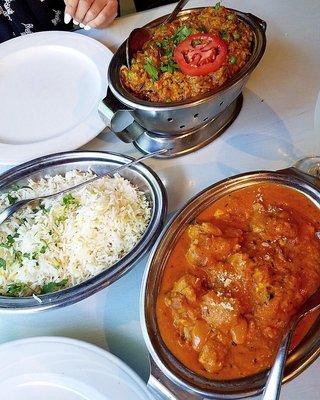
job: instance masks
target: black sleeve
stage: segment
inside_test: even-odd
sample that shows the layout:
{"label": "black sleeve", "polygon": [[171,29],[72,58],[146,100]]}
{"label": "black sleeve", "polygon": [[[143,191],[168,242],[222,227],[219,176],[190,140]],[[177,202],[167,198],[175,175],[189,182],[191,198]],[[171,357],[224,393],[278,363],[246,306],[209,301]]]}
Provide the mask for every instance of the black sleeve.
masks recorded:
{"label": "black sleeve", "polygon": [[71,28],[73,24],[65,25],[63,22],[65,5],[63,0],[0,0],[0,42],[8,39],[17,36],[39,31],[59,29],[60,30],[66,30]]}
{"label": "black sleeve", "polygon": [[137,11],[141,11],[157,7],[164,5],[171,4],[169,3],[173,3],[177,0],[134,0],[135,6]]}

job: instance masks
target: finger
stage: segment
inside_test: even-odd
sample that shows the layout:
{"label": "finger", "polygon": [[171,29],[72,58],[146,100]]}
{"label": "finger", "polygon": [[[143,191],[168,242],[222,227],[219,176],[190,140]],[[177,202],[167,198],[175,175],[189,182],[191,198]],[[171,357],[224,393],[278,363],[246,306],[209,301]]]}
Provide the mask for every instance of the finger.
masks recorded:
{"label": "finger", "polygon": [[90,21],[92,21],[96,18],[97,18],[100,13],[108,3],[108,0],[107,1],[106,3],[106,0],[95,0],[91,5],[84,18],[83,22],[86,26]]}
{"label": "finger", "polygon": [[79,22],[81,27],[84,27],[80,24],[82,23],[85,16],[94,1],[95,0],[79,0],[74,18],[77,22]]}
{"label": "finger", "polygon": [[107,26],[114,20],[117,15],[118,8],[118,4],[116,0],[109,0],[108,3],[98,15],[95,19],[91,20],[87,25],[88,25],[93,28],[103,28]]}
{"label": "finger", "polygon": [[[65,11],[65,21],[69,20],[70,23],[70,21],[74,16],[75,15],[78,3],[79,0],[65,0],[65,6],[66,4]],[[68,23],[67,21],[66,23]]]}

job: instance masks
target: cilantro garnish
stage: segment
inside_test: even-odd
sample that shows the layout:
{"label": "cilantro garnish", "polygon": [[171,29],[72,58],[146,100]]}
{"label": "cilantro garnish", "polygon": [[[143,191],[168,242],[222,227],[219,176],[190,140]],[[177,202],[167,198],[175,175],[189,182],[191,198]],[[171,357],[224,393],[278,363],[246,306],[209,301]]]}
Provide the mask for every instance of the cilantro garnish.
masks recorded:
{"label": "cilantro garnish", "polygon": [[167,72],[172,73],[177,70],[179,69],[178,63],[177,65],[171,58],[167,63],[163,64],[162,64],[160,68],[162,72]]}
{"label": "cilantro garnish", "polygon": [[18,282],[13,284],[8,285],[7,294],[9,296],[20,296],[25,294],[26,289],[30,290],[30,288],[28,284],[22,282]]}
{"label": "cilantro garnish", "polygon": [[177,44],[184,40],[189,36],[191,35],[192,31],[192,29],[185,25],[177,29],[175,33],[172,37],[174,44]]}
{"label": "cilantro garnish", "polygon": [[42,287],[41,294],[45,294],[57,291],[65,287],[68,281],[67,279],[64,279],[59,282],[49,282],[47,283]]}
{"label": "cilantro garnish", "polygon": [[145,63],[144,67],[146,71],[153,81],[157,81],[158,79],[158,72],[157,68],[153,65],[152,60],[149,58],[146,59],[146,65]]}
{"label": "cilantro garnish", "polygon": [[69,193],[67,195],[63,197],[63,204],[67,206],[67,205],[76,204],[77,202],[75,198]]}
{"label": "cilantro garnish", "polygon": [[18,198],[14,196],[10,195],[10,194],[9,192],[7,196],[8,198],[9,204],[11,205],[15,203],[16,203],[16,202]]}
{"label": "cilantro garnish", "polygon": [[5,271],[6,267],[6,260],[2,258],[0,258],[0,268],[4,269]]}

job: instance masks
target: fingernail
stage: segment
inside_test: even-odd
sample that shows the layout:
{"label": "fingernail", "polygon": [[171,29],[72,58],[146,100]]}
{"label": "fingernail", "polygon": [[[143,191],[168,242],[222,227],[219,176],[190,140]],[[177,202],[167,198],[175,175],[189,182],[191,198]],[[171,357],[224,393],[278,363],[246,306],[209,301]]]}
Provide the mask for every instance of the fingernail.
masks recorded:
{"label": "fingernail", "polygon": [[70,15],[67,13],[65,13],[64,16],[64,22],[65,24],[69,24],[72,18],[71,15]]}
{"label": "fingernail", "polygon": [[80,23],[79,26],[80,28],[84,28],[86,26],[82,23]]}
{"label": "fingernail", "polygon": [[92,28],[88,25],[85,25],[84,28],[85,30],[89,30]]}
{"label": "fingernail", "polygon": [[73,24],[78,25],[79,25],[79,22],[74,19],[73,20]]}

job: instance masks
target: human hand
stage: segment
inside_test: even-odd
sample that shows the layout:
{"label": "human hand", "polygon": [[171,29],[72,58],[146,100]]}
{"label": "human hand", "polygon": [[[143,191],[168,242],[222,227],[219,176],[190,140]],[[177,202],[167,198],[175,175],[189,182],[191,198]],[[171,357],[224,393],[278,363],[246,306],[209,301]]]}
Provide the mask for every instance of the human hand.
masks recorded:
{"label": "human hand", "polygon": [[91,28],[103,28],[107,26],[114,20],[117,15],[118,7],[118,0],[64,0],[66,5],[64,22],[67,24],[73,19],[74,24],[79,25],[80,23],[80,27],[87,30]]}

